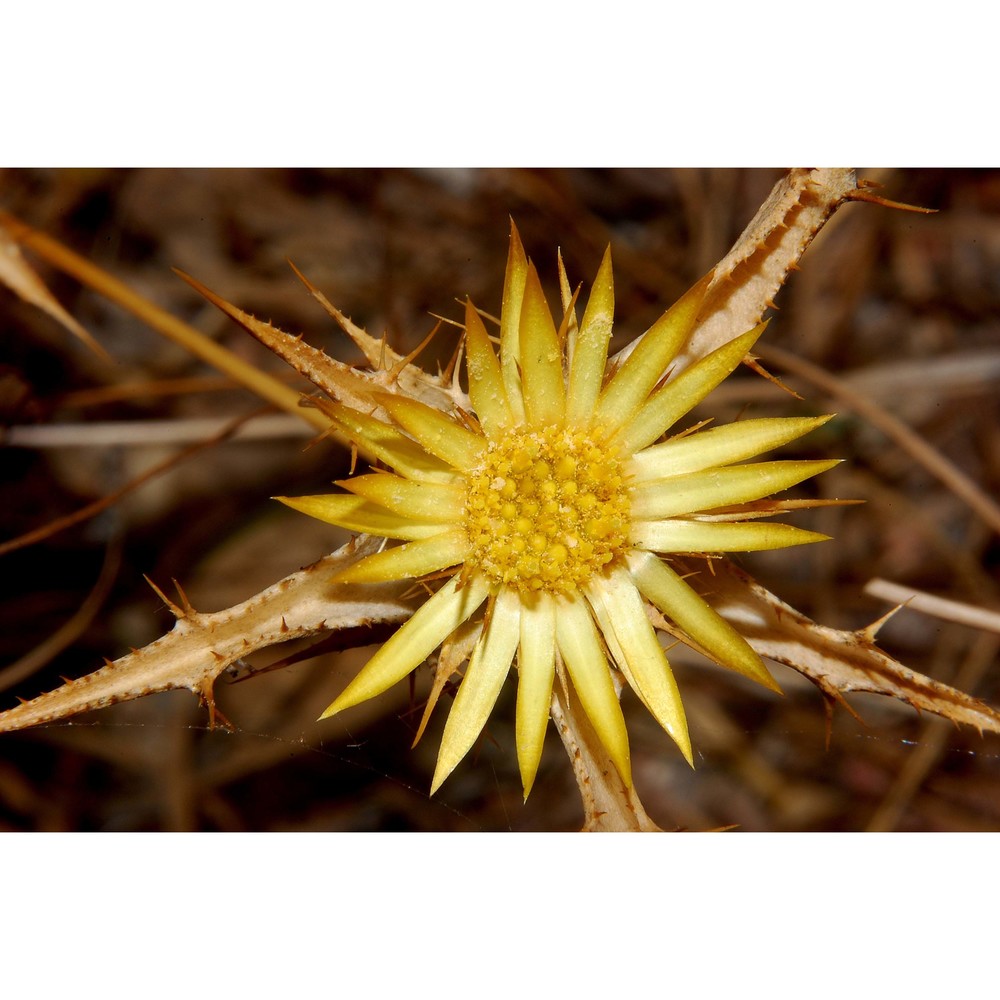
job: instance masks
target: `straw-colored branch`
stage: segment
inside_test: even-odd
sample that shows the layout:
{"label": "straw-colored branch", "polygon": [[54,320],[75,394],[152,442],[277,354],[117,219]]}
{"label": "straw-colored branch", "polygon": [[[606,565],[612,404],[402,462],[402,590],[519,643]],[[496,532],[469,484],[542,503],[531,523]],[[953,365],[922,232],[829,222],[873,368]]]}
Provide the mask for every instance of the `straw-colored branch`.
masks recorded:
{"label": "straw-colored branch", "polygon": [[278,408],[294,414],[322,431],[330,427],[327,418],[317,409],[304,409],[299,406],[299,393],[278,381],[130,289],[125,284],[64,246],[56,240],[30,227],[4,212],[0,212],[0,223],[20,245],[30,249],[47,262],[117,304],[166,337]]}
{"label": "straw-colored branch", "polygon": [[864,587],[864,594],[888,601],[934,617],[990,632],[1000,633],[1000,613],[965,603],[939,597],[911,587],[901,585],[879,578],[874,578]]}
{"label": "straw-colored branch", "polygon": [[[214,441],[233,423],[231,418],[211,418],[207,417],[165,420],[92,422],[83,424],[44,424],[13,427],[0,432],[0,440],[7,446],[42,449],[131,446],[168,445]],[[309,437],[313,432],[298,419],[281,413],[253,417],[229,435],[229,439],[242,441]]]}
{"label": "straw-colored branch", "polygon": [[227,422],[213,437],[202,439],[169,457],[123,485],[95,501],[69,514],[51,521],[24,534],[0,543],[0,556],[11,552],[35,544],[75,525],[86,521],[111,506],[124,496],[202,450],[217,444],[239,429],[240,425],[251,415],[246,415]]}
{"label": "straw-colored branch", "polygon": [[803,378],[837,398],[880,430],[977,513],[994,532],[1000,533],[1000,506],[952,462],[901,420],[870,399],[855,390],[844,381],[816,365],[773,345],[759,345],[754,351],[767,362],[779,365],[788,371]]}

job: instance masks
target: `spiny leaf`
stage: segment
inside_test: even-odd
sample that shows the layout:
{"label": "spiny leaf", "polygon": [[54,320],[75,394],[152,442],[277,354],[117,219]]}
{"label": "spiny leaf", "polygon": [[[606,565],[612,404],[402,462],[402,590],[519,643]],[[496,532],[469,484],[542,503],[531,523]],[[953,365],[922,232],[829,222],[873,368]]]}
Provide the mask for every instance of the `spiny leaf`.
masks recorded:
{"label": "spiny leaf", "polygon": [[[673,377],[694,362],[758,324],[786,279],[813,239],[839,206],[856,195],[859,187],[854,170],[844,169],[795,169],[780,180],[727,255],[717,264],[696,325],[674,362]],[[616,357],[620,360],[635,347],[633,342]]]}
{"label": "spiny leaf", "polygon": [[827,697],[837,700],[849,692],[866,692],[894,697],[921,711],[928,711],[981,731],[1000,732],[1000,713],[975,698],[907,668],[876,647],[866,630],[845,631],[819,625],[777,598],[732,563],[725,559],[713,561],[713,575],[702,573],[688,579],[720,615],[734,622],[743,636],[759,654],[792,667],[814,682]]}
{"label": "spiny leaf", "polygon": [[211,615],[188,611],[167,634],[142,649],[136,650],[92,673],[0,713],[0,732],[22,729],[165,690],[188,688],[204,701],[214,722],[213,682],[229,665],[252,651],[294,638],[381,622],[400,622],[412,615],[412,608],[398,598],[404,585],[358,587],[330,585],[334,574],[377,550],[377,541],[356,540],[316,563],[288,577],[240,605]]}

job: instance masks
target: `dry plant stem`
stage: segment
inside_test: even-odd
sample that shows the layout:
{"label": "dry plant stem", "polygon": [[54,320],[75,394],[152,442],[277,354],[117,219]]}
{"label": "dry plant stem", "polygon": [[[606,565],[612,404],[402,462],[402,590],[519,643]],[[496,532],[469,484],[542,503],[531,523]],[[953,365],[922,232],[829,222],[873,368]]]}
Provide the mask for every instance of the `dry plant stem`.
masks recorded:
{"label": "dry plant stem", "polygon": [[[926,389],[926,396],[937,400],[966,398],[975,395],[987,395],[994,391],[993,385],[1000,376],[1000,350],[976,350],[933,359],[907,360],[870,365],[844,372],[837,377],[855,393],[887,403],[900,399],[900,392],[908,392],[915,383]],[[712,403],[720,407],[741,406],[754,402],[787,399],[787,391],[771,383],[757,380],[740,379],[721,384],[712,394]]]}
{"label": "dry plant stem", "polygon": [[984,609],[964,603],[938,597],[917,589],[893,583],[876,577],[865,585],[864,593],[877,598],[886,600],[941,619],[1000,634],[1000,613]]}
{"label": "dry plant stem", "polygon": [[167,312],[157,307],[130,289],[126,285],[48,236],[33,229],[5,213],[0,212],[0,222],[18,243],[31,249],[51,265],[70,275],[128,311],[157,331],[278,408],[294,414],[321,430],[327,430],[330,424],[322,414],[314,410],[304,410],[299,407],[299,394],[203,335]]}
{"label": "dry plant stem", "polygon": [[[57,407],[84,408],[124,400],[137,399],[148,400],[162,397],[231,391],[240,387],[234,380],[223,375],[203,375],[175,378],[152,379],[144,381],[123,383],[69,391],[57,398]],[[292,383],[298,379],[297,374],[289,372],[284,376],[277,376],[279,381]]]}
{"label": "dry plant stem", "polygon": [[[16,426],[0,432],[0,439],[7,446],[41,449],[165,445],[189,442],[212,443],[218,441],[233,421],[227,418],[182,418],[170,420],[92,422],[81,424],[48,424]],[[232,439],[244,441],[283,438],[302,438],[315,434],[299,420],[283,413],[245,417],[240,427],[227,436]]]}
{"label": "dry plant stem", "polygon": [[785,350],[771,346],[760,346],[757,352],[763,359],[805,379],[842,401],[852,410],[867,419],[976,512],[993,531],[1000,534],[1000,507],[969,477],[907,425],[873,401],[856,392],[841,379]]}
{"label": "dry plant stem", "polygon": [[114,491],[74,512],[15,538],[0,544],[0,556],[37,543],[59,532],[90,519],[145,483],[205,449],[219,443],[237,430],[253,414],[248,414],[226,424],[220,433],[209,439],[200,442],[170,457]]}
{"label": "dry plant stem", "polygon": [[625,786],[607,752],[591,726],[577,699],[571,696],[568,687],[557,682],[553,689],[551,716],[572,764],[582,798],[585,817],[584,832],[614,832],[631,831],[654,832],[660,829],[647,815],[635,790]]}
{"label": "dry plant stem", "polygon": [[842,376],[857,393],[889,400],[898,399],[901,393],[911,393],[914,385],[919,385],[930,397],[951,396],[959,398],[972,394],[989,394],[995,391],[995,384],[1000,375],[1000,351],[993,349],[976,349],[932,358],[906,359],[872,365],[850,371]]}
{"label": "dry plant stem", "polygon": [[378,548],[377,541],[354,541],[315,564],[288,577],[240,605],[217,613],[199,613],[187,605],[182,607],[166,602],[178,620],[171,632],[141,650],[137,650],[88,675],[13,708],[0,716],[0,731],[16,730],[165,690],[186,688],[198,695],[210,711],[210,725],[215,723],[213,687],[218,676],[238,659],[260,648],[309,635],[382,622],[400,622],[412,615],[412,608],[397,596],[402,587],[391,585],[359,588],[348,585],[330,585],[331,576]]}
{"label": "dry plant stem", "polygon": [[[943,752],[954,728],[943,718],[932,718],[924,724],[914,752],[908,759],[892,787],[867,826],[868,832],[884,832],[896,829],[909,803],[918,792],[922,783]],[[954,679],[954,685],[964,690],[974,690],[994,662],[1000,646],[1000,640],[991,635],[979,635]]]}
{"label": "dry plant stem", "polygon": [[955,589],[968,594],[979,594],[992,601],[1000,599],[997,584],[973,553],[964,547],[956,547],[940,522],[923,506],[914,502],[898,489],[885,483],[869,469],[845,469],[840,473],[844,492],[857,496],[865,496],[882,511],[891,512],[919,535],[954,576],[959,584]]}

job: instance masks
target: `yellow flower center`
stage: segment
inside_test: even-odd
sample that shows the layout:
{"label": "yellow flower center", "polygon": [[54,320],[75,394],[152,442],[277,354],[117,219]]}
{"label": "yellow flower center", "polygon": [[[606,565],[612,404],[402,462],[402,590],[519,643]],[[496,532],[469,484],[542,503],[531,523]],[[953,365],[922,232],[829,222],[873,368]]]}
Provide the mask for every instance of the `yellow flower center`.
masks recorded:
{"label": "yellow flower center", "polygon": [[516,587],[522,592],[545,590],[556,593],[571,593],[623,554],[627,547],[629,502],[621,465],[617,457],[595,443],[592,436],[555,426],[518,432],[490,442],[483,463],[468,475],[464,525],[472,549],[466,563],[479,569],[491,582]]}

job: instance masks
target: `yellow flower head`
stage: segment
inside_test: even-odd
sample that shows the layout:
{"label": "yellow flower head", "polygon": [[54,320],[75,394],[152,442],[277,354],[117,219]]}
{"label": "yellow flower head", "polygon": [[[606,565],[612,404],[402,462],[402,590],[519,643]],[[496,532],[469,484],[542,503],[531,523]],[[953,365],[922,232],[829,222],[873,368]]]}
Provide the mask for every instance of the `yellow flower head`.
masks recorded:
{"label": "yellow flower head", "polygon": [[827,536],[786,525],[749,520],[773,512],[752,503],[832,467],[831,461],[793,461],[735,464],[802,436],[830,418],[754,419],[656,442],[740,364],[763,330],[762,325],[721,347],[667,382],[663,379],[693,327],[709,281],[700,281],[653,325],[617,367],[607,365],[614,301],[610,252],[604,257],[578,330],[569,313],[558,329],[514,229],[504,287],[498,358],[478,312],[467,302],[465,322],[469,396],[474,412],[450,415],[406,396],[377,395],[390,423],[336,404],[327,411],[362,449],[393,469],[343,480],[344,493],[282,500],[304,513],[342,527],[402,541],[343,570],[340,582],[380,582],[452,575],[381,648],[326,711],[324,718],[378,695],[406,676],[483,608],[483,624],[446,724],[432,787],[434,792],[478,739],[513,662],[517,665],[516,746],[525,795],[530,791],[540,759],[557,663],[562,663],[588,717],[627,786],[631,783],[628,739],[611,669],[621,674],[691,763],[691,746],[677,685],[646,610],[650,604],[719,663],[778,690],[758,654],[675,572],[663,555],[770,549],[821,540]]}

